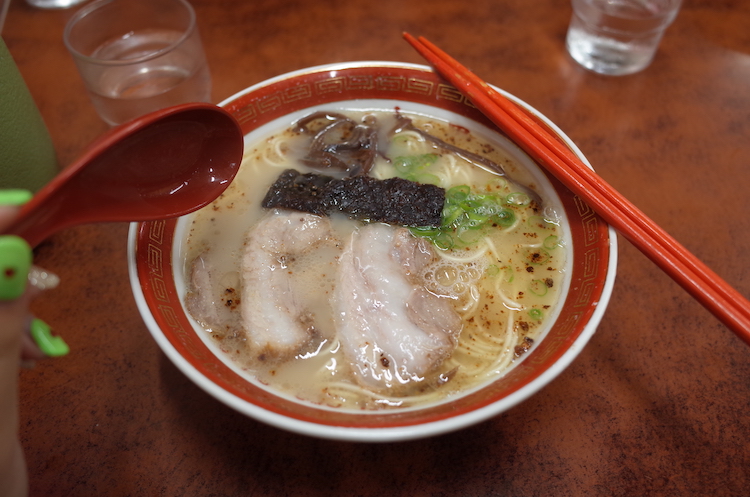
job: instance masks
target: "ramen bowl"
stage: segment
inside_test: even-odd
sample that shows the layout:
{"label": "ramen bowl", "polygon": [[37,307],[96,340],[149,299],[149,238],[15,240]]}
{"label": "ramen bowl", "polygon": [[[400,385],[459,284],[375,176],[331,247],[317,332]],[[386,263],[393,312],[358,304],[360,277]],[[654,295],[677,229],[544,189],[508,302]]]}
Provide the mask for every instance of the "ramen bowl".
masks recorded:
{"label": "ramen bowl", "polygon": [[[131,283],[140,313],[160,349],[186,376],[207,393],[237,411],[269,425],[305,435],[330,439],[369,442],[399,441],[427,437],[464,428],[502,413],[538,392],[570,364],[595,332],[609,301],[615,277],[616,257],[616,238],[612,229],[585,203],[535,164],[525,153],[499,132],[463,95],[425,66],[391,62],[361,62],[320,66],[289,73],[250,87],[219,104],[235,116],[246,135],[246,144],[276,128],[286,128],[300,117],[318,109],[400,110],[447,121],[458,126],[494,136],[508,154],[539,179],[534,182],[554,197],[562,210],[566,244],[566,269],[558,306],[539,339],[503,373],[465,391],[431,403],[409,407],[371,410],[339,409],[310,402],[277,391],[253,377],[217,350],[205,331],[186,311],[186,265],[183,243],[190,217],[132,224],[129,232],[128,251]],[[554,124],[523,101],[507,95],[586,161],[574,144]]]}

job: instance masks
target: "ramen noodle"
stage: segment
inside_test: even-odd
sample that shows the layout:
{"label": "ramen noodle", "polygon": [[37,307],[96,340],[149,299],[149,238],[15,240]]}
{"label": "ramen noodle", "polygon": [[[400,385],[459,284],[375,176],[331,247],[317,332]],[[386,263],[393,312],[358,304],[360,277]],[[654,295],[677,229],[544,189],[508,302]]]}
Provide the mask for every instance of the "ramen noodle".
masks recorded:
{"label": "ramen noodle", "polygon": [[[355,123],[368,123],[378,151],[347,170],[313,170],[309,160],[312,137],[291,125],[248,145],[237,177],[220,199],[192,216],[185,240],[186,308],[205,332],[204,337],[226,361],[250,379],[284,396],[332,408],[365,410],[414,407],[460,395],[506,373],[540,339],[557,312],[556,306],[565,287],[566,242],[560,208],[539,189],[535,179],[495,142],[461,126],[418,115],[404,116],[394,111],[344,112]],[[290,169],[306,174],[321,174],[339,178],[361,173],[380,180],[397,177],[442,188],[446,195],[439,226],[395,226],[333,211],[320,215],[279,208],[263,208],[260,203],[277,178]],[[363,310],[365,300],[381,311],[378,330]],[[387,346],[357,335],[362,329],[394,342]],[[365,264],[374,271],[365,276]],[[418,293],[419,303],[409,302]]]}

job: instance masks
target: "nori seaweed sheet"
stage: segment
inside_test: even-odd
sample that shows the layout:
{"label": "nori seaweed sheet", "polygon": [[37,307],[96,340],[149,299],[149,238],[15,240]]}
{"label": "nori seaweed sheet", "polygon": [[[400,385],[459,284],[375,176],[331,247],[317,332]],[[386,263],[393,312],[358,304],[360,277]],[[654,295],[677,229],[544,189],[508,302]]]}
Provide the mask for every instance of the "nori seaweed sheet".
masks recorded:
{"label": "nori seaweed sheet", "polygon": [[262,203],[265,208],[282,207],[320,215],[326,215],[336,211],[342,212],[353,218],[363,220],[408,226],[440,226],[442,211],[445,199],[445,190],[435,185],[417,183],[399,178],[391,178],[382,180],[362,175],[340,179],[312,173],[303,174],[291,169],[283,172],[272,185]]}
{"label": "nori seaweed sheet", "polygon": [[302,174],[295,170],[289,169],[281,173],[269,190],[262,202],[262,206],[267,208],[282,207],[323,216],[331,212],[327,198],[326,186],[336,179],[332,177],[316,174]]}

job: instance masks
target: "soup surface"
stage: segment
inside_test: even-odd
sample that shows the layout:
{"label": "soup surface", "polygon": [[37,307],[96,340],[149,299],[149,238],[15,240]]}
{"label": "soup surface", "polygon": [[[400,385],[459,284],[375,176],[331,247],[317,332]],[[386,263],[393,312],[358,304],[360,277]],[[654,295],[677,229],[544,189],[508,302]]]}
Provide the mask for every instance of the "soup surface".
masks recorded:
{"label": "soup surface", "polygon": [[[205,331],[206,341],[243,374],[283,395],[328,407],[364,410],[420,406],[467,392],[506,372],[540,339],[556,314],[556,306],[565,287],[565,232],[562,208],[540,191],[533,175],[523,169],[500,145],[463,127],[424,116],[393,111],[339,111],[312,121],[306,128],[290,125],[247,145],[241,170],[229,189],[211,205],[192,215],[184,240],[186,309]],[[373,221],[373,213],[347,210],[338,200],[328,201],[322,215],[281,206],[263,207],[262,202],[282,174],[291,170],[315,178],[342,180],[363,175],[380,180],[399,178],[421,185],[435,185],[442,196],[437,225],[419,226]],[[366,202],[376,210],[388,203],[377,189]],[[319,131],[329,126],[337,129],[326,135]],[[423,209],[422,202],[411,202],[410,208]],[[330,126],[344,116],[345,125]]]}

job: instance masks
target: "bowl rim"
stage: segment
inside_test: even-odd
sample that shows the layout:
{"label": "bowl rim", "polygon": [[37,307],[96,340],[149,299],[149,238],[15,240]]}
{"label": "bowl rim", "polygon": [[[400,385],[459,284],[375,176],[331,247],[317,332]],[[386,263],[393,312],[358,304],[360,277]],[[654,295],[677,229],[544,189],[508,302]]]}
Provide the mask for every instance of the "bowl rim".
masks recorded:
{"label": "bowl rim", "polygon": [[[608,243],[608,260],[600,295],[591,314],[577,338],[569,346],[549,367],[523,386],[498,400],[470,411],[424,423],[399,426],[369,427],[357,427],[322,424],[287,416],[248,402],[215,384],[184,357],[168,339],[152,314],[144,292],[138,269],[137,250],[137,241],[142,228],[149,223],[135,222],[130,225],[128,236],[128,264],[131,286],[138,309],[149,331],[159,347],[178,369],[203,390],[224,404],[254,419],[291,432],[321,438],[344,441],[379,442],[404,441],[447,433],[473,425],[493,417],[519,404],[542,389],[570,365],[594,334],[605,312],[611,296],[617,269],[617,237],[613,228],[607,225]],[[323,71],[342,71],[357,68],[388,68],[432,72],[429,66],[402,62],[386,61],[355,61],[318,65],[289,72],[273,77],[250,86],[225,99],[218,105],[226,109],[244,96],[280,82]],[[563,140],[565,144],[590,167],[590,163],[570,138],[545,116],[523,101],[499,88],[494,88],[539,119]]]}

